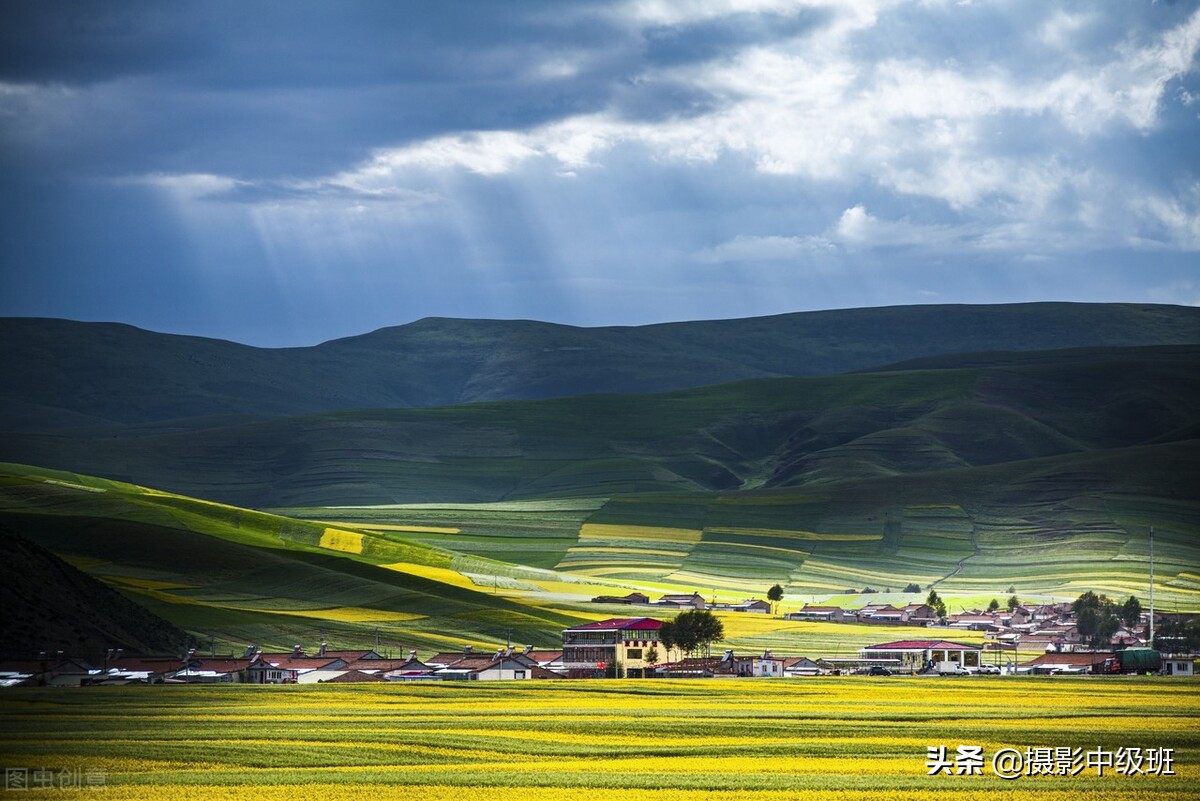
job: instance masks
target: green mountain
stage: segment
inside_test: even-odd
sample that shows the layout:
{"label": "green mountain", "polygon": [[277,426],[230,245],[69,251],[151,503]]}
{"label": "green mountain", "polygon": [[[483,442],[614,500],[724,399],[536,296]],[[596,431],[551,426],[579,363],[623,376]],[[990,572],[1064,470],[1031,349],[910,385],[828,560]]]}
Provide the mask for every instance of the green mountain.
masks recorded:
{"label": "green mountain", "polygon": [[1200,310],[1188,307],[1123,304],[1038,303],[988,306],[912,306],[799,313],[748,319],[678,323],[633,327],[583,328],[528,321],[429,319],[310,347],[262,349],[216,340],[154,333],[123,325],[22,318],[0,319],[0,417],[5,431],[35,432],[139,424],[199,417],[225,417],[224,422],[352,409],[444,406],[477,401],[533,399],[600,393],[651,393],[764,377],[832,375],[911,359],[958,352],[1043,350],[1076,347],[1186,344],[1200,342]]}
{"label": "green mountain", "polygon": [[948,360],[945,367],[808,378],[761,379],[654,395],[598,395],[544,400],[465,404],[445,408],[350,411],[181,430],[172,423],[101,432],[6,436],[0,444],[0,458],[163,487],[174,492],[252,507],[508,500],[526,498],[605,496],[637,492],[722,491],[823,484],[858,479],[918,474],[1194,439],[1200,417],[1200,346],[1074,350],[1055,354],[972,357]]}

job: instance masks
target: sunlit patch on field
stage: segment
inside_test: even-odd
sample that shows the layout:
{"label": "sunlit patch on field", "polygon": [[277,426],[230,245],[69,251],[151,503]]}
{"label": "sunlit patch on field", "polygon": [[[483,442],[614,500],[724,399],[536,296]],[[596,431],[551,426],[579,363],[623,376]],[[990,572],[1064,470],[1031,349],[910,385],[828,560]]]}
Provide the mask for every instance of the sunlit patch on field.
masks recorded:
{"label": "sunlit patch on field", "polygon": [[361,554],[363,549],[363,541],[364,535],[360,533],[347,531],[334,528],[326,528],[321,536],[319,544],[321,548],[354,554]]}

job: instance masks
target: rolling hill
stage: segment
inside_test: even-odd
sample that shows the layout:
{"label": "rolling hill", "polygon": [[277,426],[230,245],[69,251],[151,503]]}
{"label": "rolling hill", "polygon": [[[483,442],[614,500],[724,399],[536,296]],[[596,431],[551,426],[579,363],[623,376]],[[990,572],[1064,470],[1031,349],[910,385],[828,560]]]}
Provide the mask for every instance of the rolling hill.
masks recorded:
{"label": "rolling hill", "polygon": [[109,431],[6,436],[0,444],[1,459],[158,486],[173,492],[256,508],[342,504],[499,501],[516,499],[594,497],[643,492],[724,491],[827,484],[851,480],[929,473],[1177,441],[1194,443],[1200,412],[1200,346],[1092,349],[1005,359],[993,354],[983,366],[891,371],[815,378],[760,379],[656,395],[599,395],[545,400],[465,404],[444,408],[367,410],[180,429],[172,423]]}
{"label": "rolling hill", "polygon": [[[455,568],[497,572],[486,559],[472,558],[464,566],[456,553],[422,544],[222,505],[88,476],[0,464],[0,523],[114,588],[143,607],[207,642],[211,637],[238,650],[248,642],[283,650],[299,642],[315,648],[318,631],[338,641],[367,642],[375,631],[386,632],[391,648],[455,649],[466,643],[503,642],[506,636],[540,642],[582,618],[513,601],[469,580]],[[105,607],[100,596],[96,606],[84,612],[103,628]]]}
{"label": "rolling hill", "polygon": [[735,320],[688,322],[633,327],[583,328],[528,321],[429,319],[310,347],[263,349],[217,340],[154,333],[123,325],[23,318],[0,319],[0,414],[5,431],[30,433],[178,421],[177,428],[194,426],[187,418],[225,418],[223,422],[355,409],[445,406],[467,402],[548,398],[600,393],[651,393],[764,377],[832,375],[911,359],[958,352],[1043,350],[1095,346],[1173,345],[1200,342],[1200,310],[1187,307],[1123,304],[1036,303],[988,306],[916,306],[811,312]]}

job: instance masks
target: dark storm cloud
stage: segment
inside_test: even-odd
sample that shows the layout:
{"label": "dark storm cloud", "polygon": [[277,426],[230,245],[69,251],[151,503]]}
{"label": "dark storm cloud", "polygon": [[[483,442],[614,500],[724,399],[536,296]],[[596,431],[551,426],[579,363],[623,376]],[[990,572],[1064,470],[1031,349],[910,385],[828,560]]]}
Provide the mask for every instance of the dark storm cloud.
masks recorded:
{"label": "dark storm cloud", "polygon": [[[25,106],[19,120],[3,134],[4,154],[14,170],[32,161],[41,174],[87,170],[104,174],[165,171],[216,172],[252,177],[320,174],[365,156],[371,148],[432,136],[445,131],[524,127],[605,107],[629,66],[625,50],[611,45],[626,36],[597,17],[586,26],[558,24],[555,3],[390,2],[192,3],[14,3],[0,34],[0,81],[37,90],[7,99],[6,108]],[[582,68],[565,77],[542,67],[564,57],[581,62]],[[80,126],[80,113],[95,117]]]}

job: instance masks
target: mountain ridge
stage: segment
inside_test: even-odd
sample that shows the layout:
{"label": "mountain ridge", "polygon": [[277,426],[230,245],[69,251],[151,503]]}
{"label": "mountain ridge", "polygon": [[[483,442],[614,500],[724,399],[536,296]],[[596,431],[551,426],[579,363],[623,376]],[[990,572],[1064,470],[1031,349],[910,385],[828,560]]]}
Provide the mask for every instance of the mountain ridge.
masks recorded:
{"label": "mountain ridge", "polygon": [[353,409],[434,407],[489,400],[521,400],[603,393],[652,393],[766,377],[837,374],[950,353],[1040,350],[1096,346],[1176,345],[1200,342],[1200,308],[1147,304],[1034,303],[985,306],[953,305],[904,306],[794,313],[764,317],[587,328],[540,322],[429,318],[306,347],[264,349],[216,339],[153,332],[119,323],[83,323],[45,318],[0,318],[0,411],[8,431],[31,432],[132,425],[175,419],[224,415],[286,416]]}

